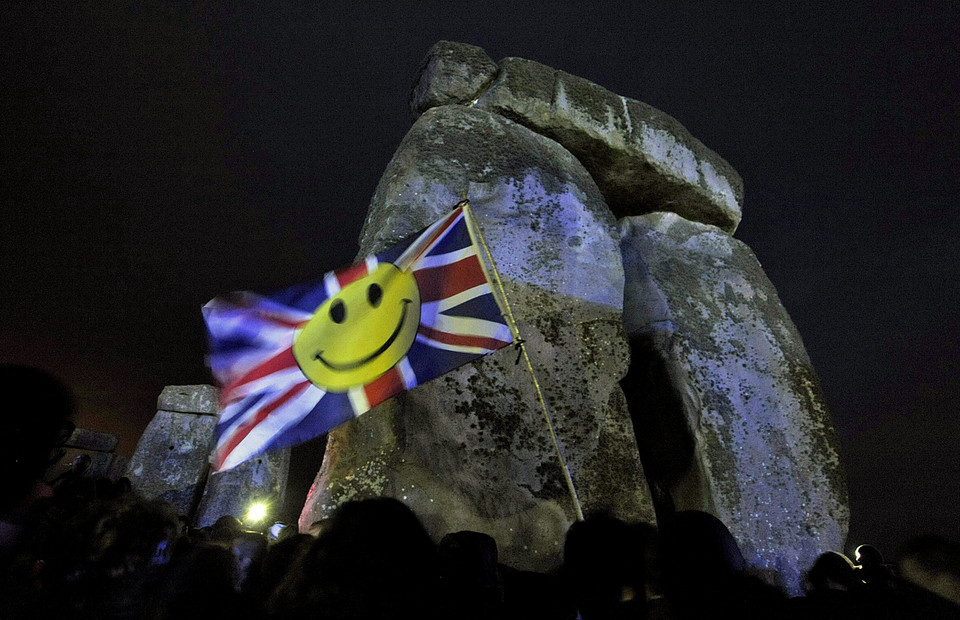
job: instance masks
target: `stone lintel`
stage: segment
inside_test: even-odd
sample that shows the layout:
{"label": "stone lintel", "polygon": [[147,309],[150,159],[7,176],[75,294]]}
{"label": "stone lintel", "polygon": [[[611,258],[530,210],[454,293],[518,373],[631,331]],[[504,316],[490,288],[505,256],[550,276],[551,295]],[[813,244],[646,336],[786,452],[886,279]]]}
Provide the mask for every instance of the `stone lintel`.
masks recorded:
{"label": "stone lintel", "polygon": [[164,387],[158,399],[157,410],[182,413],[191,413],[201,415],[217,415],[219,404],[217,388],[209,385],[185,385],[181,386],[168,386]]}
{"label": "stone lintel", "polygon": [[735,230],[741,218],[743,191],[742,179],[732,166],[690,134],[679,121],[645,103],[618,95],[585,79],[520,57],[501,60],[498,78],[477,101],[477,107],[498,113],[558,142],[576,156],[593,177],[615,215],[621,217],[656,211],[671,211],[697,222],[716,225],[730,234]]}

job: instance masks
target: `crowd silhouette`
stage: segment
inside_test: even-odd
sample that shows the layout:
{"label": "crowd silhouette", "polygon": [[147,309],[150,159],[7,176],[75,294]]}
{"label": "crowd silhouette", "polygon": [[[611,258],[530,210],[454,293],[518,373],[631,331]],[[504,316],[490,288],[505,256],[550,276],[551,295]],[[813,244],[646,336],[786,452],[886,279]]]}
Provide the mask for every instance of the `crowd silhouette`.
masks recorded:
{"label": "crowd silhouette", "polygon": [[126,479],[87,478],[81,463],[49,484],[40,480],[70,428],[71,399],[57,379],[34,369],[0,365],[0,382],[9,396],[2,456],[7,467],[0,510],[0,618],[167,619],[201,618],[254,619],[532,619],[839,618],[960,618],[960,544],[933,536],[918,537],[902,547],[895,566],[885,563],[877,549],[862,545],[852,559],[836,551],[823,554],[807,572],[807,595],[793,598],[751,573],[732,535],[720,521],[706,512],[686,511],[667,516],[658,525],[627,523],[608,514],[593,514],[569,527],[559,567],[546,573],[519,570],[499,563],[496,541],[484,532],[451,532],[435,544],[415,514],[402,502],[388,497],[347,502],[306,535],[291,527],[261,532],[227,515],[208,528],[194,528],[167,503],[138,496]]}

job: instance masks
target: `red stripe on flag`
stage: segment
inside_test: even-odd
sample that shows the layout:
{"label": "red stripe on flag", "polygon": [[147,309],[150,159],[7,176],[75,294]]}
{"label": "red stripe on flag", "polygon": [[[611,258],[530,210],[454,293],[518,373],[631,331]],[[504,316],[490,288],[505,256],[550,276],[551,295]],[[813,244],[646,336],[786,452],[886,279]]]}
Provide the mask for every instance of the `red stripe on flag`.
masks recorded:
{"label": "red stripe on flag", "polygon": [[510,343],[490,337],[456,334],[438,330],[421,324],[417,332],[428,338],[441,343],[450,345],[470,347],[476,347],[491,350],[496,350]]}
{"label": "red stripe on flag", "polygon": [[231,382],[224,390],[221,400],[224,403],[229,403],[232,399],[234,391],[245,384],[262,378],[273,373],[297,366],[297,362],[292,353],[292,347],[287,347],[278,354],[253,368],[237,380]]}
{"label": "red stripe on flag", "polygon": [[372,382],[364,386],[364,390],[369,404],[371,408],[406,389],[400,371],[395,366]]}
{"label": "red stripe on flag", "polygon": [[447,216],[446,220],[431,232],[430,236],[425,239],[418,239],[414,242],[417,246],[416,254],[408,261],[408,264],[414,264],[425,254],[430,251],[437,240],[444,236],[451,227],[456,223],[462,212],[462,207],[454,210]]}
{"label": "red stripe on flag", "polygon": [[256,415],[239,427],[225,444],[218,448],[214,468],[219,470],[225,461],[240,442],[274,411],[304,391],[311,382],[304,381],[292,386],[280,397],[257,411]]}
{"label": "red stripe on flag", "polygon": [[335,277],[336,277],[341,288],[343,288],[355,281],[368,275],[369,273],[365,262],[361,262],[334,272]]}
{"label": "red stripe on flag", "polygon": [[438,267],[420,269],[414,272],[420,292],[421,303],[427,303],[441,300],[469,289],[486,283],[486,278],[476,255],[471,255],[454,263]]}

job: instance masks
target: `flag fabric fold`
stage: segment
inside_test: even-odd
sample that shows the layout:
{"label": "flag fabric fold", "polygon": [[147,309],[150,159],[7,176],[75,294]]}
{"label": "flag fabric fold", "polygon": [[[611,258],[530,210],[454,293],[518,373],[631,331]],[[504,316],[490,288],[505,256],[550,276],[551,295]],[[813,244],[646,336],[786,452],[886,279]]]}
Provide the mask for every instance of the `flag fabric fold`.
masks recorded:
{"label": "flag fabric fold", "polygon": [[209,365],[221,389],[221,412],[216,430],[217,444],[211,460],[214,470],[229,469],[264,451],[295,445],[325,433],[395,395],[511,343],[513,338],[489,285],[481,259],[469,231],[466,211],[460,206],[409,241],[343,269],[330,272],[318,281],[264,296],[244,291],[213,299],[202,308],[210,339]]}

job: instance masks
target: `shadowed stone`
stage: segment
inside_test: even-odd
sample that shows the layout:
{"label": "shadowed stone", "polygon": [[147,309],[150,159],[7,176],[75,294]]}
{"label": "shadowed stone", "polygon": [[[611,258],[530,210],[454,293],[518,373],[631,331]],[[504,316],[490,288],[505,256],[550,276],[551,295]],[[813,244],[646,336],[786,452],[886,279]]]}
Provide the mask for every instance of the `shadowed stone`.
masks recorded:
{"label": "shadowed stone", "polygon": [[718,226],[732,233],[741,219],[743,185],[740,176],[728,163],[694,137],[674,118],[644,103],[623,97],[584,79],[529,60],[507,57],[501,61],[498,77],[477,101],[476,106],[502,115],[558,142],[575,155],[594,178],[607,203],[618,218],[655,211],[673,211],[689,219]]}
{"label": "shadowed stone", "polygon": [[63,447],[68,448],[75,448],[95,452],[114,452],[118,444],[118,439],[113,435],[88,429],[79,428],[75,428],[69,438],[64,442]]}
{"label": "shadowed stone", "polygon": [[262,502],[268,506],[268,519],[277,519],[279,515],[270,512],[271,508],[276,509],[284,505],[290,462],[290,449],[280,449],[256,456],[232,469],[220,472],[211,473],[208,478],[194,523],[198,528],[213,525],[221,516],[230,515],[243,521],[251,505]]}
{"label": "shadowed stone", "polygon": [[[608,508],[623,519],[653,521],[653,510],[619,380],[627,370],[628,354],[621,321],[623,277],[615,222],[589,174],[572,155],[556,143],[502,117],[469,107],[447,106],[427,110],[407,134],[380,180],[362,233],[361,255],[385,249],[440,218],[466,194],[498,267],[546,398],[584,511]],[[324,464],[310,492],[300,520],[301,531],[347,500],[384,495],[402,499],[421,517],[433,537],[464,529],[485,532],[497,539],[502,561],[518,568],[544,570],[553,567],[574,512],[529,374],[513,348],[503,349],[405,393],[330,433]]]}
{"label": "shadowed stone", "polygon": [[697,509],[712,512],[726,524],[737,539],[748,562],[759,571],[776,575],[793,595],[801,592],[801,575],[823,551],[843,548],[849,517],[845,479],[838,454],[838,440],[817,377],[795,327],[750,248],[714,227],[691,222],[671,213],[656,213],[621,220],[623,261],[626,277],[624,322],[633,350],[630,374],[624,383],[641,446],[645,469],[655,489],[659,509]]}
{"label": "shadowed stone", "polygon": [[468,44],[445,41],[440,41],[432,46],[423,62],[410,96],[410,109],[415,118],[429,108],[452,104],[464,104],[473,101],[493,80],[497,72],[497,65],[493,62],[482,48]]}
{"label": "shadowed stone", "polygon": [[[149,499],[160,498],[173,504],[180,514],[187,515],[191,510],[197,491],[197,485],[206,471],[209,452],[213,442],[217,416],[206,413],[179,412],[159,410],[142,434],[126,471],[134,489]],[[188,391],[197,386],[173,386],[175,390]],[[204,401],[199,396],[194,402]],[[189,397],[184,396],[183,404]]]}

